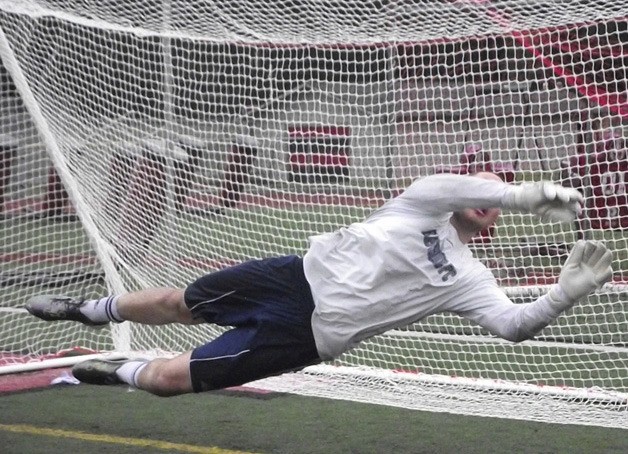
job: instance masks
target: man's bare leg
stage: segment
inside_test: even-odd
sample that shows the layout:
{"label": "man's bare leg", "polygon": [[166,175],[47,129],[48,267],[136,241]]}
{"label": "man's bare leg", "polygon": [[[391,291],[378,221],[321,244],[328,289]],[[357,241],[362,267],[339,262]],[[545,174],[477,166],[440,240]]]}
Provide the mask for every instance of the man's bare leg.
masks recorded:
{"label": "man's bare leg", "polygon": [[[27,310],[32,314],[45,320],[74,320],[90,325],[101,325],[111,322],[131,321],[144,324],[159,325],[170,323],[195,324],[203,321],[193,319],[184,301],[184,290],[172,288],[154,288],[116,296],[105,297],[97,300],[82,301],[62,296],[39,296],[31,298],[26,305]],[[187,352],[173,358],[159,358],[151,361],[141,360],[111,361],[97,359],[85,361],[74,366],[73,373],[81,382],[103,385],[128,384],[159,396],[172,396],[193,391],[189,367],[191,352]]]}
{"label": "man's bare leg", "polygon": [[115,361],[98,359],[89,360],[76,364],[72,370],[73,374],[79,381],[90,384],[103,385],[110,385],[127,384],[159,396],[166,397],[193,392],[190,369],[191,350],[173,358],[159,358],[151,360],[139,359],[119,360]]}
{"label": "man's bare leg", "polygon": [[190,367],[191,351],[170,359],[161,358],[150,361],[137,375],[135,384],[138,388],[159,396],[166,397],[193,392],[190,371]]}
{"label": "man's bare leg", "polygon": [[[193,392],[189,365],[192,352],[187,352],[173,358],[158,358],[146,363],[139,361],[131,361],[124,364],[116,372],[117,377],[124,382],[158,396],[166,397]],[[129,293],[119,297],[117,303],[117,311],[122,319],[145,324],[156,325],[171,323],[193,324],[200,322],[193,319],[184,301],[184,290],[171,288],[155,288]]]}
{"label": "man's bare leg", "polygon": [[184,290],[172,288],[155,288],[92,300],[81,301],[71,297],[63,296],[40,295],[29,299],[25,307],[31,314],[48,321],[61,320],[70,320],[79,321],[88,325],[104,325],[110,322],[116,322],[131,321],[144,324],[157,325],[172,323],[192,324],[201,323],[203,320],[194,320],[184,301]]}
{"label": "man's bare leg", "polygon": [[117,301],[117,312],[122,319],[139,323],[153,325],[160,325],[170,323],[195,324],[201,321],[194,320],[184,300],[184,290],[172,288],[154,288],[125,294],[120,296]]}
{"label": "man's bare leg", "polygon": [[[109,375],[112,383],[125,383],[159,396],[166,397],[193,392],[189,364],[192,352],[187,352],[173,358],[158,358],[151,361],[132,360],[121,363],[109,363],[96,360],[92,362],[77,364],[72,371],[81,381],[99,384],[98,380]],[[184,290],[169,288],[158,288],[138,291],[122,295],[116,301],[116,312],[121,319],[151,325],[159,325],[171,323],[193,324],[199,322],[192,319],[191,314],[184,301]],[[97,381],[91,381],[93,376]]]}

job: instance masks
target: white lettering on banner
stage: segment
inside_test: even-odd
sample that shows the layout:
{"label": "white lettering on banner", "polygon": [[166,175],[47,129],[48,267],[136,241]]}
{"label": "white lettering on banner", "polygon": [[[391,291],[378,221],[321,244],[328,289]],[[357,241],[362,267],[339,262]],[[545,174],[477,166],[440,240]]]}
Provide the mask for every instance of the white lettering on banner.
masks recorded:
{"label": "white lettering on banner", "polygon": [[607,171],[602,174],[600,179],[601,187],[602,185],[603,194],[608,196],[615,195],[622,195],[626,193],[625,182],[625,177],[623,172],[617,172]]}

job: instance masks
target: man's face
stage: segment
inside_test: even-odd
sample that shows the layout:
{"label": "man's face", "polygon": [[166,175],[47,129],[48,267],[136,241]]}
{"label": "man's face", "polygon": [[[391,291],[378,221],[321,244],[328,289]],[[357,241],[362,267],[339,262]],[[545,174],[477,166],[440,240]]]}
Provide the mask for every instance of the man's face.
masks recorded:
{"label": "man's face", "polygon": [[473,209],[469,208],[457,212],[453,215],[460,226],[462,226],[466,231],[473,232],[479,232],[493,225],[497,220],[501,212],[500,208],[480,209]]}
{"label": "man's face", "polygon": [[[467,232],[474,232],[478,233],[492,226],[497,220],[502,211],[498,208],[480,209],[474,209],[468,208],[455,213],[453,215],[458,226],[462,228]],[[480,172],[474,175],[476,177],[496,181],[503,181],[500,177],[490,172]]]}

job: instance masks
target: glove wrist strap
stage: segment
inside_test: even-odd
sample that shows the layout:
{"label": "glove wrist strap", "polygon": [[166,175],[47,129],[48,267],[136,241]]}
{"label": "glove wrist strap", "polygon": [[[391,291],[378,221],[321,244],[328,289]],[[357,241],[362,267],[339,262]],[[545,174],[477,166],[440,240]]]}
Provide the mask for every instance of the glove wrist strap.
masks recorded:
{"label": "glove wrist strap", "polygon": [[560,284],[553,285],[548,294],[551,304],[555,308],[561,311],[563,311],[571,307],[575,304],[575,301],[572,301],[564,291],[560,285]]}

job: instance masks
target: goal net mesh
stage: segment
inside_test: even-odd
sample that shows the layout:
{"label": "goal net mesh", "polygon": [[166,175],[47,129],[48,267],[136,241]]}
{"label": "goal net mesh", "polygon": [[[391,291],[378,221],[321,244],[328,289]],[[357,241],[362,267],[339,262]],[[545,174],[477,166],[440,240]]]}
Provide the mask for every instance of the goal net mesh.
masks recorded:
{"label": "goal net mesh", "polygon": [[516,303],[540,296],[555,280],[572,244],[579,238],[603,239],[615,254],[613,282],[565,314],[533,340],[515,344],[495,339],[478,327],[450,314],[437,315],[369,340],[331,363],[258,383],[272,389],[423,409],[546,421],[628,427],[628,336],[626,279],[628,268],[628,201],[626,191],[628,112],[626,65],[628,1],[445,0],[379,1],[252,0],[247,2],[139,1],[0,0],[0,118],[0,296],[0,362],[8,366],[85,351],[184,351],[212,339],[221,331],[211,325],[148,327],[126,323],[97,331],[71,323],[41,323],[22,309],[31,294],[60,294],[90,298],[155,286],[184,286],[198,276],[247,259],[306,252],[308,237],[359,221],[418,177],[440,172],[468,173],[486,168],[513,182],[547,179],[580,189],[588,198],[584,215],[571,225],[544,224],[526,215],[505,214],[496,227],[475,240],[471,247]]}

